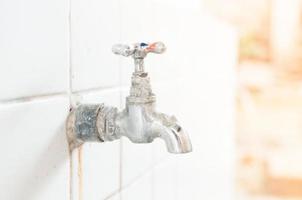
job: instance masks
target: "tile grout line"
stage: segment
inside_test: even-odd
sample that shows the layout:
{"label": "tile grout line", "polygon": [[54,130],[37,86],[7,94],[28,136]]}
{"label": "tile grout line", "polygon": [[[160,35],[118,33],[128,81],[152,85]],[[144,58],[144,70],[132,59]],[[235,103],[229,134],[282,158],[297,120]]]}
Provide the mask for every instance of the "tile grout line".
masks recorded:
{"label": "tile grout line", "polygon": [[[119,144],[119,187],[118,185],[119,200],[122,200],[122,192],[123,174],[123,141],[121,137]],[[119,76],[118,74],[119,80],[119,89],[120,87],[119,96],[119,102],[120,106],[118,107],[122,108],[123,104],[122,106],[123,99],[122,101],[123,96],[122,93],[123,89],[122,84],[122,72],[121,59],[122,58],[118,57],[118,70]],[[119,14],[119,42],[121,42],[122,38],[122,0],[118,0]]]}
{"label": "tile grout line", "polygon": [[82,94],[87,94],[95,92],[104,91],[104,92],[114,90],[124,89],[124,87],[120,87],[119,85],[112,85],[114,86],[98,87],[91,88],[80,90],[75,91],[72,93],[77,95]]}
{"label": "tile grout line", "polygon": [[119,194],[123,191],[125,190],[138,181],[149,173],[153,173],[153,170],[167,160],[169,159],[166,157],[159,160],[150,166],[145,170],[136,176],[128,183],[123,186],[123,185],[120,186],[122,187],[118,189],[109,194],[108,196],[103,199],[105,200],[110,199],[112,197],[117,194]]}
{"label": "tile grout line", "polygon": [[68,14],[68,78],[67,76],[68,80],[67,85],[68,91],[68,95],[69,99],[70,107],[72,107],[72,78],[73,74],[72,65],[72,30],[72,25],[71,14],[72,16],[71,10],[71,6],[72,0],[68,0],[69,7]]}
{"label": "tile grout line", "polygon": [[30,102],[35,101],[45,100],[46,99],[58,97],[63,97],[68,95],[68,93],[64,92],[59,92],[57,93],[52,93],[39,95],[29,96],[22,97],[9,99],[0,100],[0,105],[6,105],[17,104]]}
{"label": "tile grout line", "polygon": [[123,186],[123,185],[118,189],[112,192],[106,197],[102,200],[107,200],[114,196],[118,194],[120,194],[120,192],[125,190],[145,176],[149,174],[147,173],[152,173],[153,170],[167,160],[169,159],[166,157],[159,160],[154,164],[149,167],[145,170],[136,176],[128,183]]}
{"label": "tile grout line", "polygon": [[[76,149],[74,150],[70,150],[69,158],[70,162],[69,170],[69,196],[70,200],[80,200],[81,198],[81,183],[80,179],[82,174],[80,173],[82,168],[80,160],[81,153],[80,149]],[[72,33],[71,35],[72,27],[72,10],[71,6],[72,4],[72,0],[67,0],[68,4],[68,12],[67,21],[68,25],[67,29],[68,39],[67,57],[68,55],[67,76],[67,92],[69,103],[69,109],[71,109],[74,105],[73,106],[74,103],[72,97],[72,77],[73,73],[72,66]]]}
{"label": "tile grout line", "polygon": [[[72,92],[72,71],[71,64],[69,64],[68,67],[69,76],[68,79],[68,84],[67,82],[68,87],[66,92],[58,92],[45,94],[29,96],[25,96],[16,98],[0,100],[0,105],[2,104],[6,105],[9,104],[22,103],[39,100],[56,97],[62,96],[66,96],[65,95],[69,97],[70,104],[72,105],[73,101],[72,98],[73,94],[81,95],[82,94],[87,94],[95,92],[103,91],[105,92],[118,89],[122,90],[126,90],[129,89],[129,85],[122,85],[120,80],[118,85],[109,86],[103,87],[98,87],[85,89]],[[168,84],[170,83],[165,81],[164,81],[162,82],[158,82],[152,85],[157,86]],[[120,101],[122,101],[122,95],[120,92]]]}
{"label": "tile grout line", "polygon": [[105,198],[103,199],[105,200],[109,199],[114,196],[114,195],[119,194],[123,191],[125,190],[138,181],[152,171],[155,166],[150,166],[150,167],[140,174],[138,175],[132,180],[128,183],[124,185],[120,186],[122,187],[114,191]]}
{"label": "tile grout line", "polygon": [[[154,185],[156,176],[155,178],[155,167],[156,167],[155,165],[153,169],[152,167],[151,174],[151,199],[154,200],[154,195],[155,187]],[[152,158],[151,156],[152,160],[152,163],[155,163],[156,159],[155,158],[155,147],[153,144],[152,151]],[[157,164],[159,164],[158,162]]]}
{"label": "tile grout line", "polygon": [[98,87],[81,90],[74,92],[71,91],[71,87],[70,89],[68,85],[67,91],[65,92],[60,92],[37,95],[29,96],[17,97],[19,98],[6,99],[0,100],[0,105],[7,105],[11,104],[24,103],[34,101],[44,100],[50,98],[68,96],[69,98],[70,104],[71,106],[72,100],[72,95],[75,94],[79,95],[102,91],[105,92],[118,89],[123,90],[124,90],[129,87],[125,86],[120,87],[118,86]]}

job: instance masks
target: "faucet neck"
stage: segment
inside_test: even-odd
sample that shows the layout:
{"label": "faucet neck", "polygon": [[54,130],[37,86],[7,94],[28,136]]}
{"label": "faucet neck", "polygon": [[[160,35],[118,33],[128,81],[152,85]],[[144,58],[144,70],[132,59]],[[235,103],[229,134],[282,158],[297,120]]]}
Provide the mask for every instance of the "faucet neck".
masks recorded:
{"label": "faucet neck", "polygon": [[127,103],[150,103],[155,102],[155,96],[152,91],[150,82],[150,78],[148,77],[148,73],[144,72],[140,72],[140,73],[135,72],[132,74],[131,83],[130,94],[127,98]]}
{"label": "faucet neck", "polygon": [[135,58],[134,60],[135,68],[135,72],[133,73],[137,74],[141,74],[144,73],[144,58]]}

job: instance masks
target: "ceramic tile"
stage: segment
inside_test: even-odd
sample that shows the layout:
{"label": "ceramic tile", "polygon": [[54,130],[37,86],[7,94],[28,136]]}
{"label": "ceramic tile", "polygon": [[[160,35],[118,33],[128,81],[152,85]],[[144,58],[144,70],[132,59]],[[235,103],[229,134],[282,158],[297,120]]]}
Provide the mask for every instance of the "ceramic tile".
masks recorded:
{"label": "ceramic tile", "polygon": [[107,106],[114,106],[118,108],[120,108],[120,95],[121,91],[120,88],[111,88],[113,89],[102,90],[98,90],[90,92],[77,93],[75,96],[75,98],[77,98],[79,103],[96,104],[103,103]]}
{"label": "ceramic tile", "polygon": [[66,92],[68,80],[68,2],[59,0],[47,1],[30,0],[26,1],[18,0],[12,0],[10,1],[2,1],[0,8],[0,45],[0,77],[2,84],[0,86],[0,100],[52,93]]}
{"label": "ceramic tile", "polygon": [[122,138],[122,185],[126,185],[146,173],[152,169],[154,163],[153,160],[153,148],[154,144],[153,143],[143,144],[139,144],[133,143],[127,138]]}
{"label": "ceramic tile", "polygon": [[111,197],[105,199],[108,200],[121,200],[120,194],[119,193]]}
{"label": "ceramic tile", "polygon": [[[216,68],[209,65],[208,74],[214,74],[212,78],[201,79],[177,86],[181,94],[179,107],[180,111],[179,119],[190,135],[193,147],[193,152],[182,157],[179,161],[178,170],[178,187],[183,189],[178,190],[178,199],[225,199],[233,199],[232,194],[234,183],[233,184],[234,173],[233,175],[234,160],[233,155],[235,155],[234,148],[234,96],[235,87],[233,83],[232,78],[228,79],[219,79],[215,80]],[[234,71],[230,68],[233,66],[226,66],[226,68],[221,67],[219,72],[227,74],[231,77],[234,77]]]}
{"label": "ceramic tile", "polygon": [[164,161],[160,164],[156,166],[154,170],[153,187],[153,199],[156,200],[173,200],[177,199],[177,192],[180,188],[177,188],[177,164],[176,159],[178,159],[177,156],[172,156],[174,157]]}
{"label": "ceramic tile", "polygon": [[72,33],[71,37],[72,43],[71,45],[72,49],[71,56],[72,54],[72,70],[73,74],[72,83],[72,87],[74,91],[92,88],[117,86],[119,82],[119,58],[111,52],[112,45],[120,42],[120,15],[119,0],[105,1],[91,0],[85,1],[77,0],[72,2]]}
{"label": "ceramic tile", "polygon": [[119,188],[119,168],[120,164],[119,149],[119,140],[115,140],[117,141],[102,143],[86,143],[82,148],[82,160],[83,192],[83,199],[96,200],[103,199]]}
{"label": "ceramic tile", "polygon": [[65,130],[64,126],[69,107],[68,102],[68,98],[51,98],[53,99],[1,106],[0,119],[1,122],[0,127],[2,134],[0,145],[2,149],[0,156],[2,161],[0,167],[0,188],[6,188],[0,191],[0,199],[4,199],[17,200],[21,199],[28,200],[51,199],[68,199],[69,193],[69,166],[68,145],[66,139]]}
{"label": "ceramic tile", "polygon": [[154,175],[150,172],[149,172],[135,181],[135,182],[131,184],[121,192],[121,199],[124,200],[139,200],[137,199],[151,200],[153,199],[152,184],[152,175]]}

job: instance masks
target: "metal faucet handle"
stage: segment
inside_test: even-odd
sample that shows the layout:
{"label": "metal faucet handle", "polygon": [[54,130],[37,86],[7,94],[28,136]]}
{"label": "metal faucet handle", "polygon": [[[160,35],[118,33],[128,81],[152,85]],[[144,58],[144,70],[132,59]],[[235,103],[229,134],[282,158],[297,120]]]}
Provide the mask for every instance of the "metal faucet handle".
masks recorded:
{"label": "metal faucet handle", "polygon": [[135,66],[135,70],[134,74],[139,75],[145,74],[144,69],[144,59],[148,53],[152,52],[153,53],[159,54],[163,53],[166,49],[165,45],[161,42],[156,42],[151,44],[143,43],[137,43],[130,45],[121,44],[117,44],[112,47],[112,51],[114,54],[126,56],[127,57],[131,55],[134,60]]}
{"label": "metal faucet handle", "polygon": [[154,53],[159,54],[163,53],[166,49],[164,43],[160,42],[156,42],[154,43],[149,43],[151,44],[145,43],[136,43],[131,45],[119,44],[113,45],[112,50],[113,53],[118,55],[122,55],[127,57],[131,55],[132,55],[134,59],[143,59],[147,54],[151,52]]}

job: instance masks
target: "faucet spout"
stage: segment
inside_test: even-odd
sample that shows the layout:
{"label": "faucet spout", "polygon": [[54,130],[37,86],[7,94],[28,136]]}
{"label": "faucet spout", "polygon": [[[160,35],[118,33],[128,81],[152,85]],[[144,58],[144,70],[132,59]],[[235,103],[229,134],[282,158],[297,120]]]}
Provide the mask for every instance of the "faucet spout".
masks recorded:
{"label": "faucet spout", "polygon": [[192,151],[192,147],[190,139],[188,135],[184,130],[177,122],[176,118],[173,116],[171,117],[161,113],[156,113],[155,115],[155,119],[156,119],[152,126],[153,131],[152,132],[160,138],[163,139],[167,147],[168,152],[178,154],[183,153],[187,153]]}
{"label": "faucet spout", "polygon": [[174,125],[170,127],[166,127],[164,131],[161,132],[160,137],[161,138],[165,141],[167,148],[168,152],[177,154],[182,153],[188,153],[192,151],[192,146],[189,138],[187,133],[182,129],[182,127],[177,124],[174,124]]}

